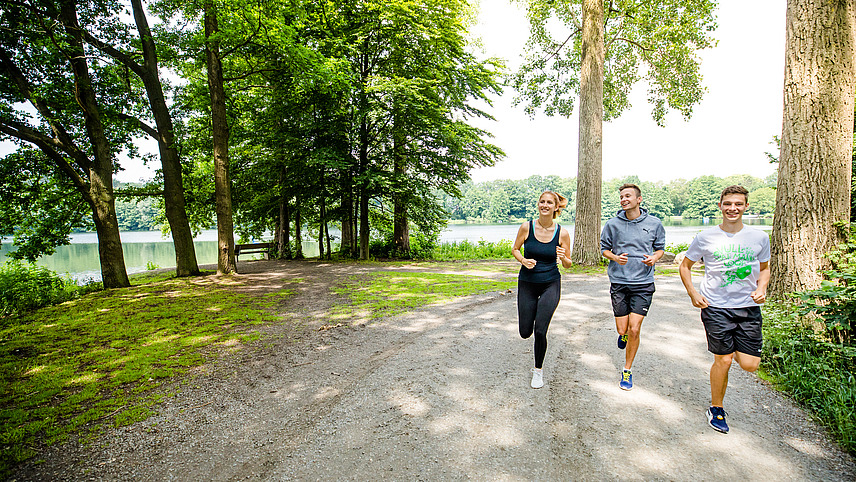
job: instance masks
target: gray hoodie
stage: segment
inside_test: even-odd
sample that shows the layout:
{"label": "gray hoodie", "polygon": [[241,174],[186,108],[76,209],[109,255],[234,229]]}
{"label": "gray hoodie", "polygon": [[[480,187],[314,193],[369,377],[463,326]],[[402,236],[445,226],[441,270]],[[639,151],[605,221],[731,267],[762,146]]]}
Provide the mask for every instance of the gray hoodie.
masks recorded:
{"label": "gray hoodie", "polygon": [[608,267],[608,273],[611,283],[622,284],[645,284],[654,282],[654,268],[641,263],[644,255],[651,255],[656,251],[665,249],[665,231],[660,220],[649,214],[647,209],[640,207],[641,215],[632,221],[628,219],[624,210],[618,211],[617,215],[606,223],[602,231],[600,243],[602,251],[608,250],[617,255],[628,253],[628,263],[622,266],[611,260]]}

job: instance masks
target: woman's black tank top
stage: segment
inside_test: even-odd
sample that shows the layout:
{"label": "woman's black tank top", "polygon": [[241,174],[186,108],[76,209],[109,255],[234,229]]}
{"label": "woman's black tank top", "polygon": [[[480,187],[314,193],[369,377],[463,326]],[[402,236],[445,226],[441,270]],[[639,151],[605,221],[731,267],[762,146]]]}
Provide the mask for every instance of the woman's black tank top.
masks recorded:
{"label": "woman's black tank top", "polygon": [[556,249],[559,245],[560,233],[561,227],[557,224],[553,238],[547,243],[541,242],[535,238],[533,221],[530,220],[529,233],[523,244],[523,257],[536,260],[536,265],[531,270],[522,265],[519,274],[519,280],[528,282],[539,283],[545,283],[553,281],[561,277],[558,267]]}

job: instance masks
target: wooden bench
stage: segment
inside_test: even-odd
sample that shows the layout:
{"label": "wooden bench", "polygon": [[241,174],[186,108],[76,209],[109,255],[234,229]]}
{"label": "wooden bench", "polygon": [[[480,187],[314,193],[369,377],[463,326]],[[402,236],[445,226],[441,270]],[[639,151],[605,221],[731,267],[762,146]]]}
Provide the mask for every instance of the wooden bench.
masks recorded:
{"label": "wooden bench", "polygon": [[265,259],[269,259],[269,253],[270,249],[273,245],[273,243],[264,243],[236,244],[234,249],[236,266],[238,261],[239,255],[244,254],[254,254],[261,253],[265,255]]}

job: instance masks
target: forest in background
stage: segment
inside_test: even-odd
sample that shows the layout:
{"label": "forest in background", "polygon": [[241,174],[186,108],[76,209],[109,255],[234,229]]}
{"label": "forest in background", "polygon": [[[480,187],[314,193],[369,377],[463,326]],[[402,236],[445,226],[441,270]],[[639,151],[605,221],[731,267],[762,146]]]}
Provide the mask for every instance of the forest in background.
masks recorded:
{"label": "forest in background", "polygon": [[[688,219],[698,219],[718,216],[716,202],[723,187],[734,184],[742,185],[750,191],[750,201],[747,214],[770,218],[775,213],[776,174],[763,179],[747,175],[734,175],[723,178],[712,176],[702,176],[689,180],[679,179],[666,182],[641,182],[636,175],[603,181],[602,194],[602,219],[609,219],[619,210],[618,187],[627,182],[639,185],[643,192],[643,205],[652,214],[662,219],[678,216]],[[556,176],[532,176],[521,180],[502,180],[463,183],[459,197],[437,190],[433,194],[445,210],[445,218],[452,222],[463,221],[470,223],[501,223],[514,222],[534,216],[536,200],[545,189],[553,190],[567,197],[570,203],[563,214],[563,219],[572,220],[574,216],[576,189],[576,179]],[[138,200],[119,200],[116,204],[117,217],[121,231],[160,230],[165,219],[155,198],[143,198]],[[118,189],[134,188],[134,184],[118,183],[114,185]],[[307,227],[316,230],[320,226],[310,221]],[[216,225],[216,220],[212,217],[210,226]]]}

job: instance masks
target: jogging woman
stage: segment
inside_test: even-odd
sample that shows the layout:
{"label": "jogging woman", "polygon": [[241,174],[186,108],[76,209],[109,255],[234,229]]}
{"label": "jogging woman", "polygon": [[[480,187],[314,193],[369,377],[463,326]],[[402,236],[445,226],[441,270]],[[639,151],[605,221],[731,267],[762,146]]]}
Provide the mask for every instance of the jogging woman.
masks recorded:
{"label": "jogging woman", "polygon": [[518,299],[519,333],[522,338],[527,339],[534,334],[534,367],[532,371],[531,387],[536,389],[544,386],[542,369],[547,347],[547,330],[554,312],[559,302],[561,293],[561,277],[557,262],[559,259],[565,268],[571,267],[570,250],[570,235],[557,224],[555,219],[567,205],[567,199],[554,191],[545,191],[540,197],[538,203],[538,219],[521,224],[512,248],[512,254],[522,266],[519,273],[518,284]]}

